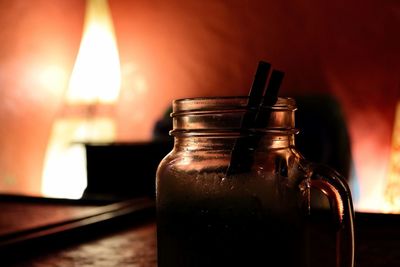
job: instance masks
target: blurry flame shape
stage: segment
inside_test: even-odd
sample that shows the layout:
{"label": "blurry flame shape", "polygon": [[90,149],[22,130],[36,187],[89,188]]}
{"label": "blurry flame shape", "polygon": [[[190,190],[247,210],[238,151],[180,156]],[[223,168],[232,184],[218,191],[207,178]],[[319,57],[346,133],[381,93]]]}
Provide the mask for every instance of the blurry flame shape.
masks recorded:
{"label": "blurry flame shape", "polygon": [[121,72],[118,51],[113,26],[108,6],[106,0],[89,0],[86,13],[84,32],[77,58],[71,77],[67,97],[68,102],[73,103],[83,103],[87,104],[98,103],[113,103],[118,99],[121,83]]}
{"label": "blurry flame shape", "polygon": [[83,37],[74,68],[71,75],[69,86],[65,96],[66,100],[65,114],[55,120],[46,154],[42,180],[42,194],[49,197],[80,198],[87,184],[86,163],[86,157],[84,143],[91,142],[112,142],[115,138],[115,126],[111,116],[97,116],[102,105],[109,105],[114,103],[118,100],[121,82],[121,71],[116,41],[111,17],[107,0],[87,0],[87,4]]}
{"label": "blurry flame shape", "polygon": [[393,212],[400,213],[400,101],[397,105],[393,134],[392,141],[392,145],[390,157],[389,169],[387,177],[387,183],[385,195],[387,201],[385,209],[386,212]]}

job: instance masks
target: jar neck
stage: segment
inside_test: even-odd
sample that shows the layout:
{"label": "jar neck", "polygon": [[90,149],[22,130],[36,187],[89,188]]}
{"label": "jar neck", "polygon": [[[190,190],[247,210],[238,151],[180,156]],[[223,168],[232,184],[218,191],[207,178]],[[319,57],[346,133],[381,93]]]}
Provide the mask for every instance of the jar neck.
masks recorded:
{"label": "jar neck", "polygon": [[[217,133],[223,135],[242,133],[247,130],[247,134],[258,133],[277,133],[277,135],[282,135],[282,133],[296,133],[294,113],[296,109],[295,102],[292,98],[279,98],[276,104],[272,106],[261,106],[258,108],[247,107],[248,98],[242,97],[222,97],[220,98],[205,98],[183,99],[174,101],[172,117],[173,117],[173,129],[170,133],[175,136],[189,133],[197,136],[207,134],[214,135]],[[250,119],[251,123],[243,125],[244,118]]]}
{"label": "jar neck", "polygon": [[[202,98],[182,99],[174,101],[172,117],[173,117],[173,129],[171,133],[175,138],[175,149],[197,150],[218,149],[227,151],[231,151],[239,138],[244,140],[239,142],[247,146],[240,149],[262,150],[280,148],[286,148],[294,145],[294,134],[298,132],[295,128],[295,118],[294,113],[296,109],[295,101],[290,98],[278,98],[277,102],[272,106],[248,107],[248,97],[221,97],[217,98]],[[251,123],[243,123],[249,119]]]}
{"label": "jar neck", "polygon": [[252,135],[222,136],[218,135],[196,136],[186,135],[175,136],[174,150],[178,152],[183,152],[204,151],[210,150],[215,151],[220,151],[223,153],[230,153],[239,139],[244,139],[244,142],[239,142],[246,145],[245,149],[253,150],[254,149],[259,152],[280,149],[284,149],[295,146],[295,138],[294,134],[283,133],[257,133]]}

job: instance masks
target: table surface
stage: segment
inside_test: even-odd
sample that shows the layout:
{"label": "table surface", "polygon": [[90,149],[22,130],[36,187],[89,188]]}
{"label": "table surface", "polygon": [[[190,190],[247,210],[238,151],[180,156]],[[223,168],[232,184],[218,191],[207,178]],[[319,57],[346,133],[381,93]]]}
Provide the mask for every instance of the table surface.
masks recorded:
{"label": "table surface", "polygon": [[[23,267],[77,266],[81,267],[108,266],[157,267],[156,246],[156,224],[153,216],[138,223],[130,222],[120,225],[112,225],[112,227],[95,228],[92,235],[72,242],[64,243],[58,239],[45,248],[26,257],[22,257],[27,254],[25,250],[20,251],[20,258],[6,264],[0,261],[0,266]],[[374,215],[356,214],[356,267],[400,266],[400,216]],[[74,208],[69,211],[73,213],[79,212]],[[2,216],[3,225],[6,220]]]}
{"label": "table surface", "polygon": [[[34,267],[61,266],[100,267],[121,266],[144,267],[157,267],[156,246],[156,225],[153,221],[144,224],[136,226],[110,234],[106,234],[98,238],[82,243],[69,246],[60,250],[56,250],[36,256],[32,258],[8,265],[14,267]],[[359,244],[356,255],[356,266],[366,267],[383,266],[400,266],[400,256],[398,252],[400,240],[388,238],[383,246],[381,241]]]}
{"label": "table surface", "polygon": [[104,267],[119,266],[146,267],[157,267],[156,256],[156,228],[155,223],[146,223],[146,224],[127,229],[95,239],[79,244],[77,244],[58,250],[51,251],[25,260],[14,263],[10,263],[9,266],[22,267],[33,267],[38,266],[42,267],[53,266]]}

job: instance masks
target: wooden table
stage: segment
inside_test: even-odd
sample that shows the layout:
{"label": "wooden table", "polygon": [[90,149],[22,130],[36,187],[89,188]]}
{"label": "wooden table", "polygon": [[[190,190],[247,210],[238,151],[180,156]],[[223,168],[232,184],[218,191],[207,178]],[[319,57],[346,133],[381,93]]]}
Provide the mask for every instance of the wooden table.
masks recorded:
{"label": "wooden table", "polygon": [[[125,229],[93,239],[83,243],[71,245],[61,249],[56,249],[8,266],[23,267],[39,267],[61,266],[98,267],[124,266],[137,267],[157,267],[156,252],[156,226],[154,222],[149,222],[144,224]],[[368,244],[365,239],[359,238],[356,257],[356,267],[365,267],[400,266],[400,241],[397,236],[384,238],[378,238],[374,235]]]}
{"label": "wooden table", "polygon": [[32,257],[28,259],[11,264],[8,266],[23,267],[39,267],[61,266],[98,267],[111,267],[115,266],[130,267],[157,267],[156,254],[156,246],[155,223],[147,223],[145,224],[122,230],[112,234],[107,234],[98,238],[95,238],[84,243],[71,245],[61,249],[52,250],[37,256]]}
{"label": "wooden table", "polygon": [[[74,232],[72,236],[69,234],[48,240],[43,247],[32,247],[35,251],[29,251],[25,248],[20,250],[12,260],[6,263],[2,260],[5,255],[0,255],[0,266],[23,267],[37,267],[68,266],[90,267],[94,266],[101,267],[112,266],[157,267],[156,246],[156,227],[154,214],[150,213],[142,218],[125,216],[119,223],[104,224],[100,227],[91,227],[80,232]],[[394,267],[400,266],[400,215],[370,214],[356,213],[356,267],[379,267],[383,266]]]}
{"label": "wooden table", "polygon": [[29,198],[6,198],[0,195],[0,266],[44,266],[156,266],[156,234],[154,200],[146,198],[133,199],[112,203],[103,204],[98,202],[63,201]]}

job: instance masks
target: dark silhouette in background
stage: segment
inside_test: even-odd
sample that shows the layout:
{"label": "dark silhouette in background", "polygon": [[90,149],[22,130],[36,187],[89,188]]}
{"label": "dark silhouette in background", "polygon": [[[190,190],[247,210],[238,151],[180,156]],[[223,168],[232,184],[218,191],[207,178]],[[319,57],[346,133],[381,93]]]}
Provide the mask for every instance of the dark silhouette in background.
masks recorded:
{"label": "dark silhouette in background", "polygon": [[319,163],[326,164],[340,173],[348,180],[350,179],[351,153],[350,139],[345,119],[339,102],[333,97],[329,95],[308,95],[304,96],[299,96],[295,97],[298,108],[296,112],[296,126],[300,131],[296,138],[296,145],[299,150],[308,160]]}

